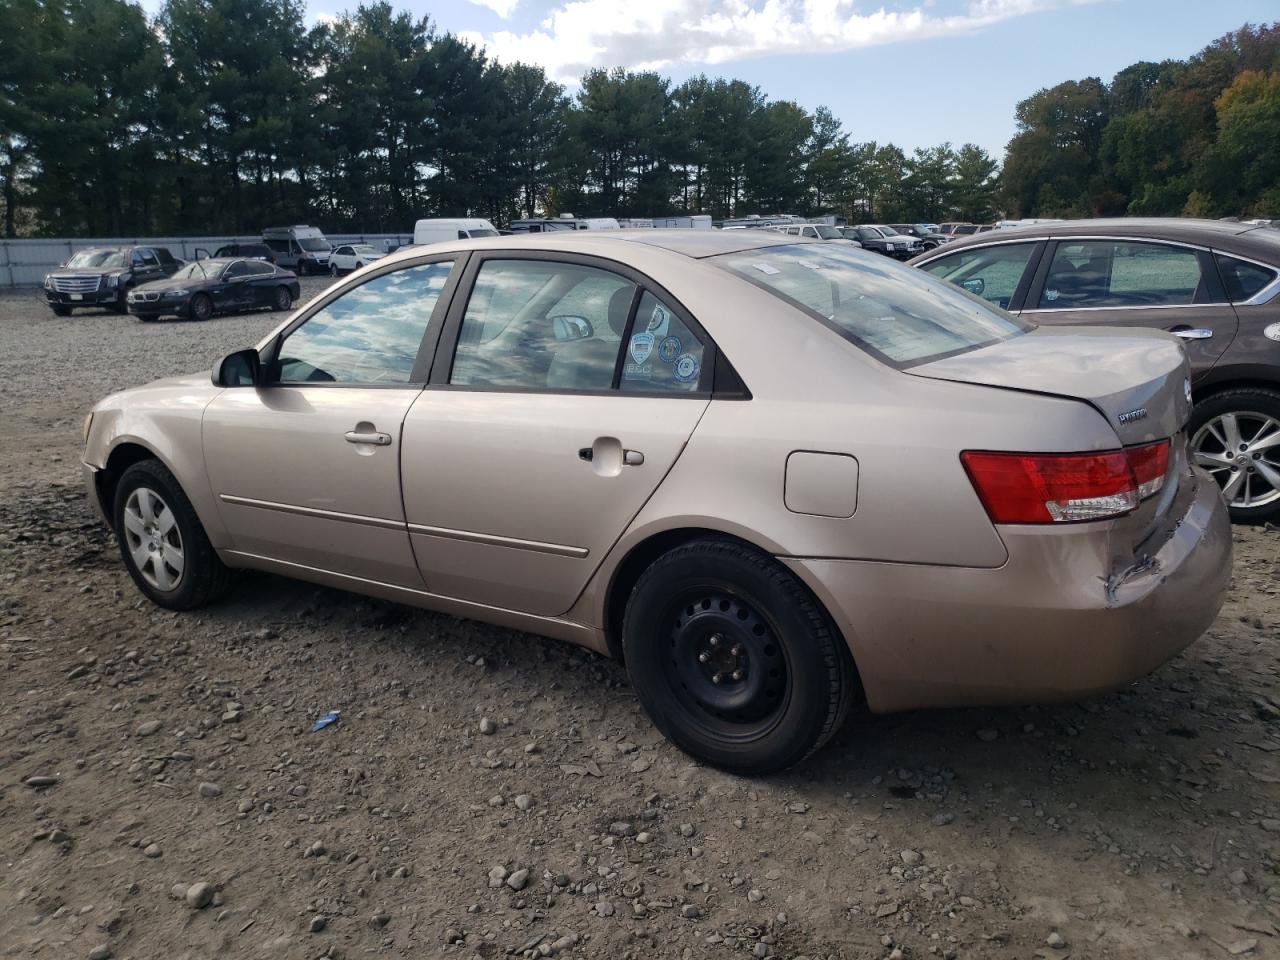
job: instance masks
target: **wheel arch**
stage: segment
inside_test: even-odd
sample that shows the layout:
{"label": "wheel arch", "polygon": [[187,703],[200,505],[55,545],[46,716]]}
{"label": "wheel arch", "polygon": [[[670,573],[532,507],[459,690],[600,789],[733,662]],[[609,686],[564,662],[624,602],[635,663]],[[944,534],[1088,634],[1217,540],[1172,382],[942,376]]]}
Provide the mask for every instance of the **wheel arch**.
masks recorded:
{"label": "wheel arch", "polygon": [[154,449],[135,439],[129,439],[118,443],[112,448],[103,467],[95,473],[96,496],[109,525],[114,529],[114,510],[115,494],[120,478],[129,467],[139,462],[153,459],[163,464],[172,473],[172,468]]}
{"label": "wheel arch", "polygon": [[[603,634],[609,656],[625,664],[622,640],[622,629],[627,601],[636,583],[645,570],[660,557],[671,550],[695,540],[712,539],[737,543],[771,558],[775,555],[772,551],[745,537],[710,527],[682,526],[654,532],[632,546],[612,570],[605,593],[603,616]],[[848,651],[859,685],[861,681],[850,639],[842,628],[839,619],[806,580],[788,565],[784,565],[827,617],[833,631]]]}
{"label": "wheel arch", "polygon": [[1276,368],[1258,364],[1252,364],[1244,366],[1234,366],[1220,369],[1216,368],[1198,382],[1192,384],[1192,396],[1193,404],[1199,404],[1218,394],[1231,390],[1242,389],[1256,389],[1274,392],[1280,391],[1280,372]]}

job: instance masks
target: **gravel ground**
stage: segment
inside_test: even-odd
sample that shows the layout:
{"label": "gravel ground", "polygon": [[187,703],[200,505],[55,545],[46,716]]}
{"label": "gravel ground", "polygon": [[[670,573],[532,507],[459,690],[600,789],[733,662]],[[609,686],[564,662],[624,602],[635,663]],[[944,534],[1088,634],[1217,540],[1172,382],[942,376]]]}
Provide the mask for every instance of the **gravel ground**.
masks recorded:
{"label": "gravel ground", "polygon": [[[1234,591],[1213,629],[1182,656],[1127,690],[1068,707],[857,715],[815,760],[788,775],[749,781],[692,764],[654,733],[616,664],[561,643],[265,576],[243,576],[231,599],[197,615],[171,615],[142,602],[78,487],[79,424],[100,395],[159,376],[210,367],[219,355],[253,343],[279,319],[271,314],[145,325],[110,313],[54,319],[35,294],[0,295],[0,957],[450,956],[964,958],[1196,958],[1280,956],[1280,694],[1276,655],[1280,558],[1274,530],[1238,530]],[[310,723],[333,708],[343,711],[337,724],[313,734]],[[327,281],[307,281],[303,296],[314,296]]]}

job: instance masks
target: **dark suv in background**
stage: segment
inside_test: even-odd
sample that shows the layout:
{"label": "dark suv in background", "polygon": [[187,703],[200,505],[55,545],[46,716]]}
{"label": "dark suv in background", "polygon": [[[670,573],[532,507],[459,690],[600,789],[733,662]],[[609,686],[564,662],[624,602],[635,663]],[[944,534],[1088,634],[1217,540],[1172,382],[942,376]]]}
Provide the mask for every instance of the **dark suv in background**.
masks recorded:
{"label": "dark suv in background", "polygon": [[[1186,435],[1193,460],[1217,479],[1236,521],[1256,522],[1280,518],[1280,231],[1259,225],[1175,218],[1151,219],[1127,218],[1056,222],[1012,228],[954,240],[911,261],[913,265],[959,286],[997,306],[1043,326],[1149,327],[1164,330],[1181,339],[1192,367],[1189,389],[1194,405]],[[1145,408],[1130,413],[1145,418]]]}
{"label": "dark suv in background", "polygon": [[56,316],[69,316],[76,307],[108,307],[122,313],[127,312],[127,291],[138,285],[169,277],[183,264],[164,247],[124,246],[120,247],[95,247],[78,251],[58,269],[46,275],[43,284],[47,301]]}

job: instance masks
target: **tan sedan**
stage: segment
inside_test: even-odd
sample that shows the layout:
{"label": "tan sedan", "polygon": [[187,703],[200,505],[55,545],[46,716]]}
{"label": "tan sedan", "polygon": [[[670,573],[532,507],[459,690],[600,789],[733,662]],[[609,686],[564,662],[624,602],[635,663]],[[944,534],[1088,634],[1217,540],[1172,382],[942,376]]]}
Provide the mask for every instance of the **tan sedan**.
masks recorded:
{"label": "tan sedan", "polygon": [[103,399],[86,424],[85,473],[91,497],[117,533],[124,562],[143,594],[168,609],[194,609],[218,595],[232,567],[264,570],[577,642],[624,660],[640,701],[661,731],[692,755],[727,769],[760,773],[794,764],[824,744],[856,701],[876,710],[1073,698],[1114,687],[1148,672],[1194,640],[1217,615],[1229,579],[1231,538],[1218,485],[1187,462],[1188,364],[1178,339],[1155,331],[1038,329],[949,284],[866,252],[760,232],[638,231],[469,240],[401,251],[336,284],[253,348],[229,355],[209,374],[156,382]]}

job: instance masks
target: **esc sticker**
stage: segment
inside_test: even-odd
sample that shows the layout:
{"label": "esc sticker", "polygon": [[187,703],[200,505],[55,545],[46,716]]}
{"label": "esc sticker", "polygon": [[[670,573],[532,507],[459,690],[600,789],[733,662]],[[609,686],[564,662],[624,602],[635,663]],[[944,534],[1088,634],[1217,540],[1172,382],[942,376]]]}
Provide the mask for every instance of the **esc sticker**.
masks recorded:
{"label": "esc sticker", "polygon": [[676,336],[668,336],[661,341],[658,347],[658,356],[661,362],[669,364],[674,362],[680,354],[682,345],[680,338]]}
{"label": "esc sticker", "polygon": [[670,317],[669,310],[660,304],[655,304],[650,318],[647,325],[647,331],[657,337],[664,337],[667,333]]}
{"label": "esc sticker", "polygon": [[677,358],[674,365],[674,374],[677,381],[684,382],[691,382],[697,378],[700,368],[699,360],[692,353],[684,353]]}
{"label": "esc sticker", "polygon": [[630,348],[630,355],[635,364],[643,365],[651,355],[654,348],[655,338],[652,333],[644,332],[633,335],[631,339]]}

